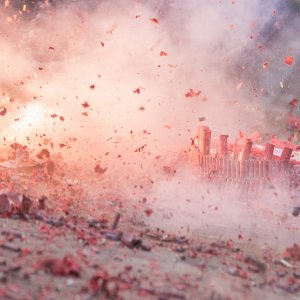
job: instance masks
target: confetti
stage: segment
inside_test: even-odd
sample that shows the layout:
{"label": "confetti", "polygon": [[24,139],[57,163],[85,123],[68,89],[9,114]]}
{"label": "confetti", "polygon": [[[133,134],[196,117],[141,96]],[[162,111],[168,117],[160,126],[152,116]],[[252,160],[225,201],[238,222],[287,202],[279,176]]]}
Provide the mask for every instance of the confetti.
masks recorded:
{"label": "confetti", "polygon": [[160,56],[168,56],[168,53],[163,51],[161,51],[160,54]]}
{"label": "confetti", "polygon": [[293,57],[289,56],[286,56],[284,60],[284,63],[288,65],[292,65],[293,63]]}
{"label": "confetti", "polygon": [[1,116],[5,116],[7,114],[7,110],[4,106],[0,106],[0,114]]}
{"label": "confetti", "polygon": [[90,106],[90,105],[87,101],[83,103],[82,102],[82,106],[85,108],[89,108]]}
{"label": "confetti", "polygon": [[159,24],[159,21],[155,18],[151,18],[150,21],[156,24]]}
{"label": "confetti", "polygon": [[103,168],[98,164],[97,164],[94,169],[95,173],[100,174],[104,174],[106,172],[107,168]]}
{"label": "confetti", "polygon": [[147,217],[151,216],[153,214],[153,210],[149,208],[144,211]]}
{"label": "confetti", "polygon": [[192,89],[190,89],[185,95],[185,97],[189,98],[193,97],[198,96],[200,95],[201,91],[197,91],[197,92]]}

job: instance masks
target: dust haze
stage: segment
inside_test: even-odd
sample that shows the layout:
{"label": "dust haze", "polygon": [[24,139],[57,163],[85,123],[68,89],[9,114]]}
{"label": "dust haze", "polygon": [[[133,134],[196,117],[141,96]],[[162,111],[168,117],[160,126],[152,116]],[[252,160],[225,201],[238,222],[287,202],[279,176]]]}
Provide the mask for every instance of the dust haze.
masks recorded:
{"label": "dust haze", "polygon": [[[40,9],[34,16],[13,20],[3,17],[1,23],[1,69],[0,80],[3,105],[8,113],[0,118],[3,141],[3,154],[13,141],[29,146],[33,158],[41,148],[47,148],[54,154],[59,154],[64,158],[66,175],[82,184],[85,178],[93,178],[93,184],[88,193],[91,198],[101,201],[107,196],[125,199],[130,207],[137,207],[138,214],[151,224],[158,224],[172,230],[181,230],[188,225],[191,233],[207,223],[220,225],[221,231],[229,227],[236,233],[241,222],[245,222],[245,230],[251,231],[257,209],[245,206],[237,194],[221,193],[198,182],[192,170],[180,167],[174,177],[168,178],[162,172],[162,166],[195,135],[197,124],[208,124],[217,133],[230,133],[233,139],[239,130],[248,133],[258,130],[263,134],[270,133],[270,126],[265,121],[265,103],[259,99],[254,101],[250,83],[238,77],[243,67],[239,62],[239,57],[244,58],[249,47],[256,43],[254,38],[272,16],[279,1],[216,1],[126,1],[67,1]],[[108,169],[100,176],[93,171],[96,164]],[[149,206],[155,211],[149,219],[143,213],[143,209]],[[138,205],[145,196],[147,201],[144,207]],[[264,223],[257,220],[256,228],[263,228]],[[282,216],[288,210],[281,208],[278,214]],[[2,17],[6,14],[6,8],[2,8]],[[263,198],[253,205],[264,202]],[[192,91],[192,98],[186,95]],[[271,83],[265,79],[266,86]],[[167,215],[174,210],[173,216]],[[276,215],[274,224],[279,220]]]}

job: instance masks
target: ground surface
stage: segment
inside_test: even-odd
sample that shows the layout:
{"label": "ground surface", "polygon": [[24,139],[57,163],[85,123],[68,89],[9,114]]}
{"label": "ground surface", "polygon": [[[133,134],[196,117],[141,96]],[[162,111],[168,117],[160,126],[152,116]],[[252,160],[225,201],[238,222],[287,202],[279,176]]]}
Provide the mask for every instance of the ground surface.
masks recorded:
{"label": "ground surface", "polygon": [[[130,221],[123,214],[116,230],[110,231],[114,218],[114,213],[95,220],[85,217],[72,216],[61,212],[37,210],[28,217],[14,215],[0,219],[0,299],[162,299],[210,299],[214,300],[231,299],[268,299],[272,300],[287,299],[300,299],[300,262],[296,252],[294,259],[283,260],[281,256],[266,250],[243,249],[242,245],[237,246],[228,241],[190,240],[147,228],[142,224]],[[120,242],[120,232],[124,233]]]}

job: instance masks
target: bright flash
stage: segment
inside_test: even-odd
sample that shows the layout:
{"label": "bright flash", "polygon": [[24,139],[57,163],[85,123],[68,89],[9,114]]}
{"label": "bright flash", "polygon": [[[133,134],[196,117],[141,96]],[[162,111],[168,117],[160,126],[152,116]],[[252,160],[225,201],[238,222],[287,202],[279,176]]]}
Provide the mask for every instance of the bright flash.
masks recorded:
{"label": "bright flash", "polygon": [[24,113],[20,120],[15,122],[14,127],[18,128],[23,130],[27,128],[31,128],[36,126],[42,121],[45,111],[44,107],[40,104],[36,103],[32,103],[27,105],[24,111]]}

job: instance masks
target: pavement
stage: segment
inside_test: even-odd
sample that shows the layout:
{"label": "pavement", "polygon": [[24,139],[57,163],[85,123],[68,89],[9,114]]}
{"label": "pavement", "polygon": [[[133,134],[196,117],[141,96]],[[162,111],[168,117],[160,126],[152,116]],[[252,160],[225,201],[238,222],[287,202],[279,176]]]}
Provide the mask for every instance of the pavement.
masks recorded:
{"label": "pavement", "polygon": [[182,237],[152,228],[142,223],[138,223],[123,214],[117,228],[111,231],[111,225],[114,221],[113,212],[97,219],[48,210],[33,209],[29,215],[15,214],[0,218],[0,299],[79,299],[209,299],[213,300],[234,299],[264,299],[269,300],[289,299],[296,300],[300,299],[300,262],[297,257],[283,257],[272,251],[244,247],[231,241],[207,239],[204,237],[195,239]]}

